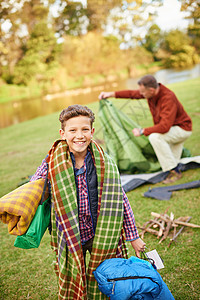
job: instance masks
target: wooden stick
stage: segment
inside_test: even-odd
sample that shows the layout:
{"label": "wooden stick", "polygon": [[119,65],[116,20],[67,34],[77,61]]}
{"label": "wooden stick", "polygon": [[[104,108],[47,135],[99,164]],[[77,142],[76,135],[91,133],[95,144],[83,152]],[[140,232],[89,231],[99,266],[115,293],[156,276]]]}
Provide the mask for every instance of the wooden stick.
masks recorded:
{"label": "wooden stick", "polygon": [[[173,241],[175,241],[178,236],[183,230],[185,226],[182,226],[181,228],[174,236],[171,240],[169,244],[168,245],[169,248],[170,246],[171,245]],[[190,221],[192,217],[190,217],[192,216],[188,217],[187,221],[186,222],[186,223]]]}
{"label": "wooden stick", "polygon": [[167,223],[167,226],[162,238],[161,239],[159,242],[160,243],[167,238],[169,232],[172,226],[173,220],[169,220]]}
{"label": "wooden stick", "polygon": [[155,217],[159,218],[163,220],[167,223],[169,220],[170,219],[160,214],[153,212],[151,212],[151,215]]}
{"label": "wooden stick", "polygon": [[200,225],[193,224],[191,223],[183,222],[178,220],[174,220],[174,223],[180,225],[186,226],[194,228],[200,228]]}
{"label": "wooden stick", "polygon": [[[160,222],[156,220],[150,220],[151,222],[157,225],[164,230],[164,224],[163,224]],[[162,220],[162,222],[163,222],[163,221]],[[154,226],[153,225],[153,227],[154,227]]]}
{"label": "wooden stick", "polygon": [[145,229],[147,233],[148,232],[157,236],[158,235],[158,231],[156,230],[154,230],[150,228],[147,228]]}
{"label": "wooden stick", "polygon": [[[141,231],[140,235],[143,240],[144,236],[145,232],[146,232],[146,228],[150,227],[151,226],[151,221],[148,221],[144,223],[141,229],[142,229],[142,233]],[[150,224],[149,226],[146,225]]]}
{"label": "wooden stick", "polygon": [[[194,228],[200,228],[200,225],[192,224],[193,223],[188,223],[181,221],[180,221],[177,219],[173,221],[175,224],[186,226]],[[151,214],[152,216],[160,218],[166,222],[170,222],[168,221],[171,220],[165,217],[160,214],[153,212],[151,212]]]}
{"label": "wooden stick", "polygon": [[160,238],[162,236],[165,229],[164,227],[165,223],[163,220],[161,221],[162,227],[160,225],[160,228],[158,232],[158,238]]}

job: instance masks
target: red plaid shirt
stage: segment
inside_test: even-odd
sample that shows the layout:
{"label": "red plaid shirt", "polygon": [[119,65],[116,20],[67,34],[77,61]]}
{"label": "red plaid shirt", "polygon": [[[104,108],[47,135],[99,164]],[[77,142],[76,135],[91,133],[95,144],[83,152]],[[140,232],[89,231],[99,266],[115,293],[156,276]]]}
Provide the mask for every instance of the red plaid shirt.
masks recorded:
{"label": "red plaid shirt", "polygon": [[[76,178],[77,178],[79,198],[79,222],[80,234],[82,245],[94,236],[94,232],[89,202],[86,175],[86,164],[85,161],[83,167],[80,169],[75,169]],[[127,242],[128,241],[132,241],[139,238],[138,232],[135,223],[134,215],[128,199],[123,189],[123,193],[124,217],[123,225]],[[45,158],[42,162],[41,166],[39,166],[35,174],[32,176],[31,181],[36,180],[40,178],[45,178],[47,171],[47,164]]]}

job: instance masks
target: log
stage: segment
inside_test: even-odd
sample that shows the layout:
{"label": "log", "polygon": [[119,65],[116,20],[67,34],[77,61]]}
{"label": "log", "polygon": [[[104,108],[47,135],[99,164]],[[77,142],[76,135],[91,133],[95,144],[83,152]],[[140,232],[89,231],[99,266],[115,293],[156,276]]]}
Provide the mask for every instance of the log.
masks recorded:
{"label": "log", "polygon": [[[200,225],[189,223],[185,223],[187,222],[180,221],[177,219],[176,218],[173,222],[176,224],[190,227],[195,228],[200,228]],[[151,212],[151,215],[155,217],[159,218],[165,221],[166,223],[169,222],[170,218],[169,219],[165,217],[160,214],[153,212]]]}
{"label": "log", "polygon": [[180,225],[186,226],[194,228],[200,228],[200,225],[193,224],[191,223],[187,223],[182,221],[176,220],[174,220],[174,223]]}
{"label": "log", "polygon": [[160,225],[160,228],[158,232],[158,238],[160,238],[162,236],[165,229],[164,226],[165,222],[163,220],[161,221],[162,227]]}
{"label": "log", "polygon": [[156,230],[154,230],[150,228],[147,228],[145,229],[147,233],[148,232],[157,236],[158,235],[158,231]]}
{"label": "log", "polygon": [[159,218],[163,220],[167,223],[170,219],[170,218],[154,212],[151,212],[151,215],[155,217]]}
{"label": "log", "polygon": [[167,238],[169,232],[172,227],[173,220],[169,220],[167,223],[167,226],[163,235],[163,236],[159,242],[160,243]]}
{"label": "log", "polygon": [[[161,228],[162,228],[163,231],[164,229],[164,224],[162,222],[164,221],[159,222],[161,221],[153,220],[151,218],[150,222],[151,220],[152,224],[155,224]],[[154,225],[153,226],[154,228]]]}

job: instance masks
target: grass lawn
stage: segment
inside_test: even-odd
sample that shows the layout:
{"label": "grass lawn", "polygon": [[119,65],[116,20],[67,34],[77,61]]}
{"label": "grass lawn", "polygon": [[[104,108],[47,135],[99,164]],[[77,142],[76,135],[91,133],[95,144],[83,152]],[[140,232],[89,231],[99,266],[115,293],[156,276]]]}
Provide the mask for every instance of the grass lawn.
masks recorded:
{"label": "grass lawn", "polygon": [[[1,272],[0,299],[4,300],[27,299],[57,299],[57,279],[53,269],[54,256],[50,247],[50,237],[47,231],[38,249],[24,250],[14,247],[15,236],[9,235],[5,224],[0,223],[1,250]],[[0,130],[0,139],[1,143],[0,154],[0,196],[12,191],[25,176],[33,174],[41,161],[46,155],[54,140],[58,138],[59,124],[58,120],[59,112],[53,114],[8,127]],[[187,227],[183,231],[176,241],[168,248],[169,238],[159,245],[157,238],[147,233],[144,239],[149,250],[156,249],[164,261],[165,268],[159,271],[161,275],[176,299],[200,299],[200,258],[199,254],[200,238],[200,229],[194,229]],[[134,212],[136,224],[141,225],[151,218],[151,211],[162,213],[168,208],[168,213],[173,212],[176,218],[183,216],[192,216],[191,223],[200,224],[200,196],[199,189],[175,191],[169,201],[161,201],[143,197],[144,192],[153,187],[163,186],[161,182],[155,185],[144,185],[132,191],[127,194]],[[199,124],[200,114],[200,78],[169,85],[176,94],[193,120],[193,135],[185,142],[185,147],[189,149],[193,156],[200,155],[200,128]],[[151,116],[144,101],[142,110],[143,114],[137,114],[133,117],[144,127],[152,124]],[[124,106],[123,110],[127,113],[139,110],[137,101],[130,101],[125,104],[124,100],[118,100],[114,103],[119,107]],[[100,123],[97,115],[98,109],[98,102],[87,105],[96,113],[95,127],[96,131],[95,139],[103,139]],[[185,171],[183,178],[177,183],[199,180],[200,176],[200,169]],[[133,251],[129,246],[129,254],[134,255]]]}

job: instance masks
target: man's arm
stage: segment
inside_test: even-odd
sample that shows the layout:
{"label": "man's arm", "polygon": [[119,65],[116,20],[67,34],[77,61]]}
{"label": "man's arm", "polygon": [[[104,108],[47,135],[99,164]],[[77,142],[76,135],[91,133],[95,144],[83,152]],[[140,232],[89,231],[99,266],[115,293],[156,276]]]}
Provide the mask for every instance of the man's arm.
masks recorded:
{"label": "man's arm", "polygon": [[100,100],[109,98],[114,97],[115,97],[115,92],[101,92],[99,96],[99,98]]}
{"label": "man's arm", "polygon": [[121,90],[123,91],[119,91],[113,92],[115,91],[107,92],[101,92],[99,96],[99,98],[100,100],[110,98],[112,97],[117,98],[123,98],[128,99],[126,98],[133,99],[144,99],[144,96],[140,94],[139,90]]}

